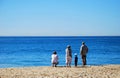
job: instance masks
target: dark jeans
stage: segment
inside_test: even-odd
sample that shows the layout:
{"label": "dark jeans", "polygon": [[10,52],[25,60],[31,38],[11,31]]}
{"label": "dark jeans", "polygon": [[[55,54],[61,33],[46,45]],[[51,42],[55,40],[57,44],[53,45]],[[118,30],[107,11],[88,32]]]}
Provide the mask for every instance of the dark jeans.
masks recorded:
{"label": "dark jeans", "polygon": [[75,66],[77,66],[77,61],[75,61]]}
{"label": "dark jeans", "polygon": [[86,55],[82,55],[82,65],[86,65]]}

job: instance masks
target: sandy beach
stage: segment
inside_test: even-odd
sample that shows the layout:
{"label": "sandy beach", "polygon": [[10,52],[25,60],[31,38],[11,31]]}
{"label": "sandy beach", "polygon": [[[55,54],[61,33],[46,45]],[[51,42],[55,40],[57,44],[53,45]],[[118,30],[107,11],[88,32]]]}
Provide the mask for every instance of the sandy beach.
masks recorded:
{"label": "sandy beach", "polygon": [[67,68],[69,67],[60,67],[62,66],[56,67],[48,67],[50,66],[44,67],[29,67],[13,68],[0,68],[0,78],[120,78],[120,65],[106,65],[102,66],[90,66],[82,67],[82,66]]}

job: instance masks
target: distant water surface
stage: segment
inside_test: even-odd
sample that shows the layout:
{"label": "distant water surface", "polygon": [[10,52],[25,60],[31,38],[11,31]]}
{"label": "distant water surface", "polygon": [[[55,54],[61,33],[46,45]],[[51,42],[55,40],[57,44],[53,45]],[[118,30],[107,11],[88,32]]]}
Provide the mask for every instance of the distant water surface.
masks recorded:
{"label": "distant water surface", "polygon": [[82,41],[84,41],[88,47],[89,49],[88,55],[87,58],[87,64],[90,65],[97,65],[114,64],[120,64],[120,36],[88,36],[84,37],[80,36],[67,36],[49,37],[49,36],[44,37],[40,36],[32,37],[12,37],[8,36],[10,37],[0,37],[0,68],[13,67],[33,66],[50,66],[51,64],[51,55],[55,49],[57,51],[59,58],[59,65],[65,65],[65,49],[67,45],[71,45],[73,58],[72,61],[72,65],[74,65],[74,54],[77,53],[78,55],[78,64],[81,65],[81,59],[79,51],[81,44]]}

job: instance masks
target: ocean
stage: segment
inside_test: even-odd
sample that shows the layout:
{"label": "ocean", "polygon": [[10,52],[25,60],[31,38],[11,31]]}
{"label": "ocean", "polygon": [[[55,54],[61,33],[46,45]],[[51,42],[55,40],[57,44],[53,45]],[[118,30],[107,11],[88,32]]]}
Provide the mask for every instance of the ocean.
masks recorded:
{"label": "ocean", "polygon": [[74,54],[77,53],[78,57],[78,65],[82,65],[80,54],[80,47],[82,42],[84,41],[88,47],[89,49],[87,56],[87,64],[90,65],[97,65],[116,64],[120,64],[120,36],[22,36],[1,36],[0,39],[0,68],[16,67],[20,67],[39,66],[51,66],[51,56],[54,50],[55,51],[56,51],[58,55],[59,59],[59,65],[61,65],[65,66],[65,50],[67,46],[67,45],[71,45],[72,51],[72,65],[74,65]]}

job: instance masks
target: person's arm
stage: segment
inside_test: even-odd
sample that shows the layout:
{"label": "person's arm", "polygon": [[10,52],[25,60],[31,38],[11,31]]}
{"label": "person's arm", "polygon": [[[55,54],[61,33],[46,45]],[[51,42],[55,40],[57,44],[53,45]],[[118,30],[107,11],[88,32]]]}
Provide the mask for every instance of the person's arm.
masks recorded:
{"label": "person's arm", "polygon": [[66,57],[70,55],[69,54],[67,47],[66,50]]}
{"label": "person's arm", "polygon": [[82,56],[82,50],[83,50],[81,45],[80,49],[80,53]]}

